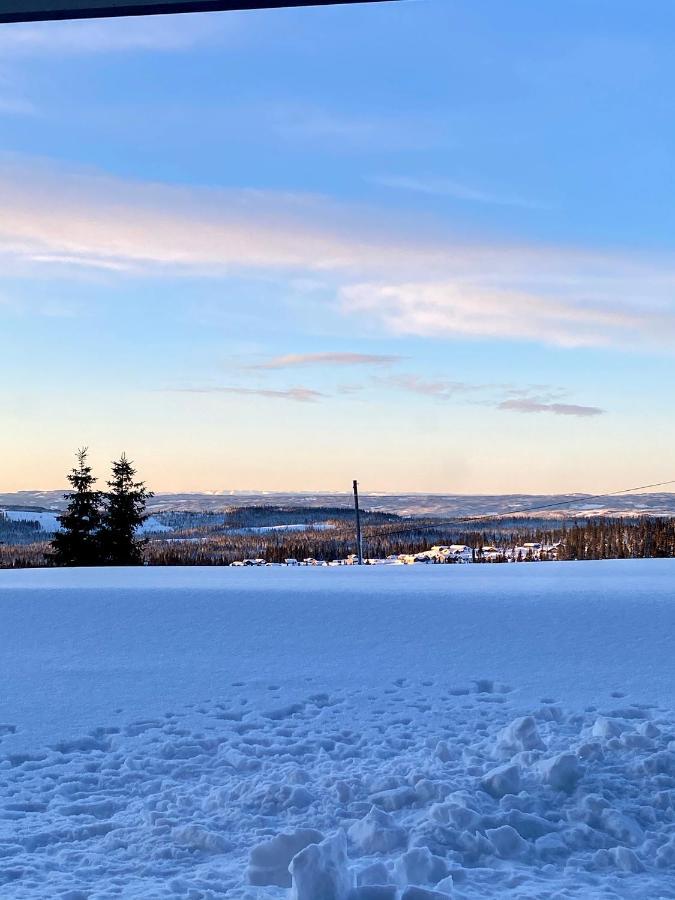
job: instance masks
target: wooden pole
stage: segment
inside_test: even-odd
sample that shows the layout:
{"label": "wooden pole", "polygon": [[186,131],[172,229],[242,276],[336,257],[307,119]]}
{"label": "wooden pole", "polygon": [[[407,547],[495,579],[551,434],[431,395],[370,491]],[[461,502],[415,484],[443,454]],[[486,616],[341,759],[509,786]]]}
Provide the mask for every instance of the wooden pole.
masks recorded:
{"label": "wooden pole", "polygon": [[358,564],[363,565],[363,555],[360,513],[358,491],[358,484],[357,480],[353,480],[353,487],[355,508],[356,530],[356,538],[357,546]]}

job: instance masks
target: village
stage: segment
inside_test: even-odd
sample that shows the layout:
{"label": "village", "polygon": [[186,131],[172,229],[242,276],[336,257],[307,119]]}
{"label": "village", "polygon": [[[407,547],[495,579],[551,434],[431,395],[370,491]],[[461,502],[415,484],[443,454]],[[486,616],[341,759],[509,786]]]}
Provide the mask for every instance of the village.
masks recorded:
{"label": "village", "polygon": [[[384,558],[363,557],[363,565],[412,565],[504,563],[557,560],[559,548],[562,542],[558,541],[554,543],[528,542],[511,547],[498,547],[491,545],[475,548],[462,544],[436,545],[427,550],[414,553],[392,554]],[[248,559],[233,561],[230,565],[235,567],[252,566],[350,566],[359,564],[358,554],[352,553],[341,559],[325,561],[310,557],[300,560],[290,557],[281,562],[268,562],[261,558]]]}

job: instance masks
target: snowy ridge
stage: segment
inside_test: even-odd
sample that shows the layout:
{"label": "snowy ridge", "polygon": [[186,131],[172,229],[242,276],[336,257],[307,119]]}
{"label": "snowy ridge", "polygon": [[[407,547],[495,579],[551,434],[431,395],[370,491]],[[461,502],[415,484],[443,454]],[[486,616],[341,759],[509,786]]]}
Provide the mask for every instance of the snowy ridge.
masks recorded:
{"label": "snowy ridge", "polygon": [[250,900],[438,900],[442,898],[675,897],[675,693],[671,637],[675,623],[674,561],[664,560],[453,568],[450,573],[424,569],[323,570],[46,570],[0,573],[0,678],[12,686],[0,706],[0,895],[4,898],[246,898]]}
{"label": "snowy ridge", "polygon": [[[513,515],[525,513],[532,507],[548,507],[536,514],[536,518],[551,519],[597,516],[635,516],[644,515],[675,516],[675,493],[667,491],[637,493],[596,498],[584,493],[570,494],[504,494],[498,495],[464,494],[378,493],[361,490],[362,509],[403,515],[455,517]],[[147,506],[150,511],[205,511],[219,512],[229,508],[263,504],[286,506],[342,506],[347,509],[354,507],[351,492],[303,492],[224,491],[207,493],[156,493]],[[0,493],[0,506],[43,506],[55,511],[64,507],[63,490],[49,491],[24,491],[13,493]]]}

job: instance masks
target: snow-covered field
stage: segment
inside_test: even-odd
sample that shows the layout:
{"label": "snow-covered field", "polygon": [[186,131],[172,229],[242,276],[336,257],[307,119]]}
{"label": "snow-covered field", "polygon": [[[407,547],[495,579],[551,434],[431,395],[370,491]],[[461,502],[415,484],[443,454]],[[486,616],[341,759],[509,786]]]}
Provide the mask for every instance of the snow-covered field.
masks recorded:
{"label": "snow-covered field", "polygon": [[675,898],[675,560],[385,568],[56,570],[0,571],[0,898],[230,898],[318,900],[427,900],[445,898]]}

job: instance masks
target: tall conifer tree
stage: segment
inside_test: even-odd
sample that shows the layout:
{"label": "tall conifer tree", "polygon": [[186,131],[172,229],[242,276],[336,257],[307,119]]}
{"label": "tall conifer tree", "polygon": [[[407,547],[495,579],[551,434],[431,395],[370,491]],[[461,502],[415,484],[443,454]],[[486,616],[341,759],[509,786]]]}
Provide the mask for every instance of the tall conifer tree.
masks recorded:
{"label": "tall conifer tree", "polygon": [[50,561],[60,566],[92,566],[100,564],[99,530],[101,525],[100,505],[101,501],[101,492],[94,489],[96,480],[87,461],[87,447],[77,451],[77,465],[67,477],[73,490],[64,496],[69,501],[66,511],[58,517],[61,528],[55,535],[51,543]]}
{"label": "tall conifer tree", "polygon": [[109,491],[104,495],[104,505],[100,538],[104,563],[110,565],[140,565],[143,561],[143,548],[146,541],[137,537],[137,530],[148,517],[145,513],[146,501],[154,495],[146,489],[143,482],[135,481],[136,469],[123,453],[119,460],[112,463],[112,476],[108,484]]}

